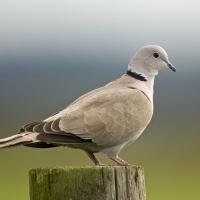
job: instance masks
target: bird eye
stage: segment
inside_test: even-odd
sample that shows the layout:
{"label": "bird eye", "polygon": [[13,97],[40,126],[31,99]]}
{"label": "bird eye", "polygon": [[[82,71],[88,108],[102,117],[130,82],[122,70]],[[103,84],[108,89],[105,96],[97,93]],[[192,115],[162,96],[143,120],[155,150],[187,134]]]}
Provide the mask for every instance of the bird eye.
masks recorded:
{"label": "bird eye", "polygon": [[153,53],[153,57],[156,58],[160,57],[159,56],[159,54],[157,53]]}

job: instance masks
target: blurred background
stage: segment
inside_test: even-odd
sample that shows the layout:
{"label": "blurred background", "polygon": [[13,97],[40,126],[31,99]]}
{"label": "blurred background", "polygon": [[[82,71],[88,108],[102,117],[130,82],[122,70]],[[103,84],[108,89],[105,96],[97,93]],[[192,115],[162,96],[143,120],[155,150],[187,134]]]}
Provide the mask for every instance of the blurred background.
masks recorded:
{"label": "blurred background", "polygon": [[[150,1],[140,0],[128,1],[112,0],[108,1],[76,0],[21,0],[15,1],[7,0],[0,2],[0,114],[0,138],[15,134],[20,126],[28,122],[41,120],[62,109],[77,97],[86,92],[102,85],[122,75],[126,70],[128,62],[138,48],[147,44],[159,44],[167,50],[171,61],[177,68],[177,74],[167,70],[162,71],[156,79],[155,92],[155,112],[152,122],[142,136],[133,144],[123,149],[120,156],[131,163],[144,166],[146,178],[147,196],[148,200],[177,200],[200,199],[200,173],[200,138],[199,134],[200,126],[199,120],[200,112],[200,57],[199,45],[200,41],[200,2],[193,0],[187,1],[175,0],[162,1],[154,0]],[[70,165],[74,166],[93,165],[83,152],[62,147],[42,150],[25,147],[16,147],[14,148],[0,150],[0,199],[19,200],[29,199],[28,192],[28,172],[30,168],[38,167],[59,166]],[[104,156],[98,155],[104,162],[111,164]]]}

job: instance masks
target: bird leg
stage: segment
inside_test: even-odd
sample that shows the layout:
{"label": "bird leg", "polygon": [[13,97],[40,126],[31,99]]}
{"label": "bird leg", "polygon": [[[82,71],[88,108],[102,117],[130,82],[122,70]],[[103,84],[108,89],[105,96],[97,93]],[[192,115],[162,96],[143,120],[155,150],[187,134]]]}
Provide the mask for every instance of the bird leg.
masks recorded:
{"label": "bird leg", "polygon": [[130,164],[119,157],[117,156],[113,156],[111,157],[110,158],[119,165],[122,166],[126,166]]}
{"label": "bird leg", "polygon": [[96,166],[100,166],[103,164],[95,157],[97,156],[93,155],[95,154],[89,151],[86,151],[86,152],[89,157],[94,163]]}

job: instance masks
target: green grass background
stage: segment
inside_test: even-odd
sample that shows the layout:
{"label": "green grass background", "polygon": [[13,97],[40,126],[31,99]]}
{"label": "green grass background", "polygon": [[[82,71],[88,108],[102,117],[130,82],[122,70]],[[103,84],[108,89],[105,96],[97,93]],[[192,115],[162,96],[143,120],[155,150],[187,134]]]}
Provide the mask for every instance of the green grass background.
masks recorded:
{"label": "green grass background", "polygon": [[[192,134],[186,136],[180,132],[175,134],[170,133],[173,129],[168,128],[168,132],[164,129],[157,133],[153,127],[147,129],[147,130],[138,141],[124,148],[120,155],[131,164],[142,165],[145,169],[145,173],[147,193],[147,198],[157,200],[169,200],[167,199],[176,200],[198,199],[199,195],[199,185],[200,175],[199,170],[200,166],[199,157],[199,138]],[[39,150],[41,149],[33,149],[26,147],[16,147],[14,148],[1,150],[0,153],[1,162],[0,169],[0,195],[1,199],[11,199],[16,200],[29,199],[28,192],[29,188],[28,181],[28,173],[29,169],[36,167],[75,166],[87,166],[92,164],[83,151],[75,150],[64,147]],[[102,155],[97,156],[105,163],[110,164],[114,164]]]}

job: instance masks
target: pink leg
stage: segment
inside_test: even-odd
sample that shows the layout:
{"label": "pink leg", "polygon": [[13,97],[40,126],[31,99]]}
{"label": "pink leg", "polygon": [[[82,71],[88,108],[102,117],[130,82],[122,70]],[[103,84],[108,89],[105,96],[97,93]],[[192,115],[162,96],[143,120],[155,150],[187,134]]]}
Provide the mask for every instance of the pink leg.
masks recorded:
{"label": "pink leg", "polygon": [[118,156],[114,156],[109,158],[111,158],[111,159],[119,165],[122,166],[126,166],[130,164],[119,157]]}
{"label": "pink leg", "polygon": [[95,156],[92,152],[86,151],[86,152],[89,157],[94,163],[96,166],[101,166],[102,164],[101,163]]}

